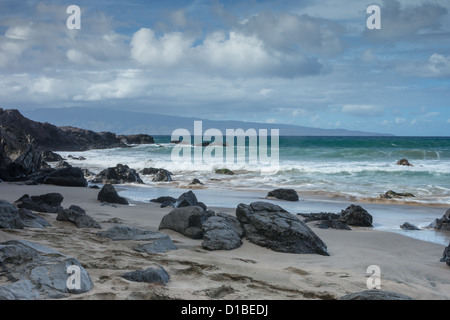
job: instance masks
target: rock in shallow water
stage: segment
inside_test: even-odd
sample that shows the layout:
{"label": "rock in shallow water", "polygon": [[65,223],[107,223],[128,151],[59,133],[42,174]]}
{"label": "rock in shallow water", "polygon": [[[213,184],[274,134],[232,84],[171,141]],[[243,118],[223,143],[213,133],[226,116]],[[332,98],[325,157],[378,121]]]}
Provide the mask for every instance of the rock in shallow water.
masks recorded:
{"label": "rock in shallow water", "polygon": [[116,190],[112,184],[105,184],[102,188],[98,194],[98,195],[97,199],[102,202],[113,203],[127,205],[129,204],[127,200],[123,197],[119,196]]}

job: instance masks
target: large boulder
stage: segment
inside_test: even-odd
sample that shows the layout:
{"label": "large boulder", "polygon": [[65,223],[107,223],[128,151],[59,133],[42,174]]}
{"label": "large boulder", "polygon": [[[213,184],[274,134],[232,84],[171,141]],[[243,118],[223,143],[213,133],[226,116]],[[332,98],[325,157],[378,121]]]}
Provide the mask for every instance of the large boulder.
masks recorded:
{"label": "large boulder", "polygon": [[2,200],[0,200],[0,229],[23,229],[25,225],[16,207],[6,201]]}
{"label": "large boulder", "polygon": [[94,183],[115,184],[132,183],[136,183],[143,184],[143,182],[135,169],[130,169],[127,165],[117,164],[116,167],[110,167],[102,171],[98,174],[95,177],[91,182]]}
{"label": "large boulder", "polygon": [[79,228],[97,228],[101,229],[101,225],[92,218],[91,216],[87,215],[84,209],[76,205],[72,205],[67,209],[65,209],[57,215],[56,220],[61,221],[68,221],[73,223]]}
{"label": "large boulder", "polygon": [[64,163],[61,167],[55,168],[42,169],[34,174],[27,177],[29,184],[47,184],[60,186],[75,187],[87,187],[88,184],[83,172],[80,168],[67,165],[65,167]]}
{"label": "large boulder", "polygon": [[[40,169],[42,160],[36,141],[29,135],[20,130],[12,127],[4,126],[0,122],[0,179],[5,181],[20,180]],[[0,109],[0,117],[4,110]]]}
{"label": "large boulder", "polygon": [[245,231],[245,237],[251,242],[264,247],[280,252],[306,254],[319,254],[328,256],[327,247],[319,237],[303,222],[296,217],[277,205],[265,202],[254,202],[249,205],[243,204],[239,204],[236,210],[236,216],[242,224]]}
{"label": "large boulder", "polygon": [[[92,288],[93,283],[86,271],[78,260],[63,254],[57,251],[42,245],[22,240],[13,240],[0,243],[0,270],[7,280],[0,285],[0,300],[28,300],[57,299],[66,297],[70,294],[80,294],[88,291]],[[78,274],[73,276],[75,280],[72,282],[72,272],[77,272]]]}
{"label": "large boulder", "polygon": [[231,250],[240,247],[242,243],[241,239],[233,227],[231,227],[225,218],[217,216],[210,216],[203,224],[203,238],[202,247],[208,250]]}
{"label": "large boulder", "polygon": [[64,198],[60,193],[49,193],[44,195],[36,196],[30,196],[26,194],[19,199],[15,203],[18,208],[23,208],[28,209],[34,211],[45,213],[59,213],[63,211],[61,204]]}
{"label": "large boulder", "polygon": [[128,205],[129,204],[127,200],[123,197],[119,196],[116,190],[112,184],[105,184],[100,191],[98,195],[97,199],[102,202],[122,204],[124,205]]}
{"label": "large boulder", "polygon": [[203,239],[203,224],[210,216],[214,216],[216,214],[212,211],[208,210],[204,211],[201,207],[195,206],[189,206],[187,207],[176,208],[162,218],[159,229],[170,229],[180,233],[190,238],[195,239]]}
{"label": "large boulder", "polygon": [[279,188],[281,189],[276,189],[269,192],[267,196],[267,198],[274,198],[282,200],[293,201],[299,201],[299,197],[296,191],[292,189],[287,189]]}
{"label": "large boulder", "polygon": [[341,211],[341,216],[338,220],[350,226],[372,227],[373,218],[365,209],[358,205],[352,205],[345,209]]}

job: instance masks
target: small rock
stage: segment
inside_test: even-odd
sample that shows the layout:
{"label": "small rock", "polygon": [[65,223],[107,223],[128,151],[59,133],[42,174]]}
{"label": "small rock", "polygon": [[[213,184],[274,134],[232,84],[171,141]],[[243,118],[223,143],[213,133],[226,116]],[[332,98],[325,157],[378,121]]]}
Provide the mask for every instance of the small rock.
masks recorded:
{"label": "small rock", "polygon": [[178,249],[176,245],[175,245],[168,235],[166,235],[160,234],[163,235],[159,238],[150,243],[141,244],[137,246],[133,247],[134,250],[139,252],[146,253],[163,253],[170,250],[176,250]]}
{"label": "small rock", "polygon": [[229,169],[223,168],[225,169],[216,169],[215,172],[217,174],[230,175],[234,175],[235,173]]}
{"label": "small rock", "polygon": [[299,201],[299,197],[296,191],[292,189],[285,189],[279,188],[281,189],[276,189],[268,193],[267,198],[274,198],[282,200],[293,201]]}
{"label": "small rock", "polygon": [[101,225],[97,222],[90,216],[86,214],[85,210],[78,206],[73,205],[68,209],[64,209],[56,218],[56,220],[61,221],[68,221],[73,223],[79,228],[97,228],[101,229]]}
{"label": "small rock", "polygon": [[418,227],[408,222],[403,223],[400,227],[401,229],[406,230],[421,230]]}
{"label": "small rock", "polygon": [[204,185],[199,179],[195,178],[190,182],[190,185],[195,185],[199,184],[200,185]]}
{"label": "small rock", "polygon": [[325,220],[321,220],[321,222],[315,225],[317,227],[323,229],[327,229],[329,228],[343,230],[351,230],[351,228],[346,224],[338,220],[334,219],[327,219]]}
{"label": "small rock", "polygon": [[172,181],[171,172],[168,171],[164,169],[160,169],[155,175],[153,179],[151,180],[154,182],[170,182]]}
{"label": "small rock", "polygon": [[412,163],[411,165],[407,159],[402,159],[398,161],[397,160],[397,165],[408,166],[413,166]]}
{"label": "small rock", "polygon": [[122,225],[118,225],[110,228],[110,229],[96,233],[99,236],[108,238],[115,241],[122,240],[129,240],[142,241],[157,240],[168,236],[159,232],[147,230],[138,229],[133,227]]}
{"label": "small rock", "polygon": [[416,197],[411,193],[398,193],[394,191],[390,190],[385,193],[386,194],[380,195],[380,198],[385,199],[400,199],[406,197]]}

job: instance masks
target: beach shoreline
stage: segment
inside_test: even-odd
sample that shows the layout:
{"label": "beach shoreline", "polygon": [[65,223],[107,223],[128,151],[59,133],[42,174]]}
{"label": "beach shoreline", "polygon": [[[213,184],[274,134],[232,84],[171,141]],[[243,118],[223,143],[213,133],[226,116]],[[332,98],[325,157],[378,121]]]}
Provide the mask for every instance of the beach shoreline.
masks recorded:
{"label": "beach shoreline", "polygon": [[[78,229],[73,223],[56,221],[56,214],[41,214],[53,225],[44,229],[0,230],[0,240],[21,239],[40,243],[78,259],[86,269],[95,284],[90,291],[79,295],[71,295],[66,299],[104,300],[147,299],[236,300],[283,300],[338,299],[346,294],[367,290],[367,268],[372,265],[378,265],[381,271],[381,289],[405,294],[415,299],[450,300],[450,283],[447,264],[440,262],[445,245],[420,240],[394,233],[367,228],[353,227],[352,231],[316,228],[313,222],[307,224],[327,244],[330,257],[313,254],[291,254],[276,252],[253,244],[244,239],[242,247],[229,251],[208,251],[202,248],[201,241],[188,238],[172,230],[159,230],[169,235],[179,249],[159,254],[148,254],[136,252],[132,248],[134,241],[113,241],[94,235],[99,229]],[[103,206],[97,199],[98,190],[86,188],[75,188],[46,185],[29,186],[15,183],[0,183],[1,198],[12,203],[24,194],[35,195],[58,192],[64,196],[63,207],[78,205],[103,226],[103,231],[119,223],[143,229],[157,231],[161,220],[172,208],[160,208],[157,203],[130,201],[130,205]],[[136,283],[120,278],[124,272],[145,268],[156,263],[163,266],[172,278],[165,286]],[[225,212],[233,215],[235,210],[231,207],[210,206],[206,198],[207,206],[216,212]],[[283,208],[287,201],[275,201]]]}

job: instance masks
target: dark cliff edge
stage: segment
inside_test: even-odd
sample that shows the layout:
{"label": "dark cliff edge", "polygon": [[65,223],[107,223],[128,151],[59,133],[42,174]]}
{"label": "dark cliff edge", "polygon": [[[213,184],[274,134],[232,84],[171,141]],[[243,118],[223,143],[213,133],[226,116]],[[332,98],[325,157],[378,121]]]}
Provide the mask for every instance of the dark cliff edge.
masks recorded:
{"label": "dark cliff edge", "polygon": [[92,149],[100,149],[128,147],[131,144],[150,144],[154,143],[153,137],[145,134],[131,135],[119,135],[109,132],[96,132],[89,130],[72,127],[58,127],[49,123],[36,122],[25,117],[17,110],[13,109],[5,110],[0,107],[0,179],[6,181],[22,179],[31,174],[35,173],[41,168],[42,162],[41,153],[45,151],[84,151]]}

